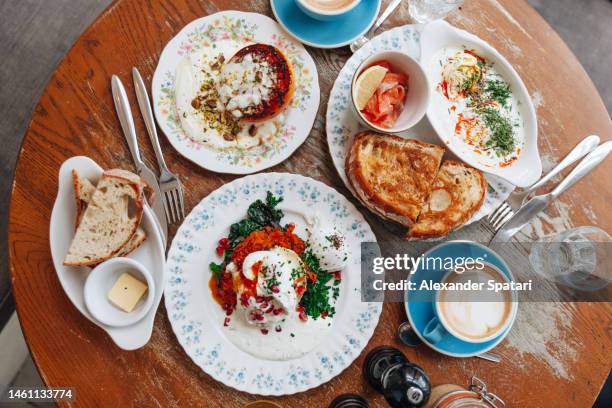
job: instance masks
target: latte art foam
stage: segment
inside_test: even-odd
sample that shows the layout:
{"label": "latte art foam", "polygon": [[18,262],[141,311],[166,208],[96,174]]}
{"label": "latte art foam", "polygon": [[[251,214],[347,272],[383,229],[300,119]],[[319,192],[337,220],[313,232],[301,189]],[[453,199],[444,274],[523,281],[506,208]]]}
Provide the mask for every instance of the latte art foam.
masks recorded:
{"label": "latte art foam", "polygon": [[312,7],[318,9],[326,11],[333,11],[342,9],[349,6],[357,0],[303,0],[303,2]]}
{"label": "latte art foam", "polygon": [[[440,319],[444,321],[445,326],[463,337],[475,340],[485,339],[498,333],[503,329],[510,316],[512,305],[511,293],[507,292],[492,293],[485,290],[483,291],[460,291],[444,292],[440,294],[438,305],[440,313]],[[485,265],[485,269],[461,274],[454,273],[450,275],[446,282],[462,283],[470,280],[474,282],[485,282],[492,280],[500,283],[505,282],[499,272]]]}

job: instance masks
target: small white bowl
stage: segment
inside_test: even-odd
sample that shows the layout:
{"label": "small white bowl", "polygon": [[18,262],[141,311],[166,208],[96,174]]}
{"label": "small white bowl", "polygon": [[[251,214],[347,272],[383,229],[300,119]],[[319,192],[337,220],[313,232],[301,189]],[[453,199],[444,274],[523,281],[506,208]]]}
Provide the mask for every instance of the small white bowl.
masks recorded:
{"label": "small white bowl", "polygon": [[[431,91],[429,82],[425,73],[419,62],[408,55],[404,53],[396,51],[384,51],[370,56],[363,61],[354,73],[351,85],[351,105],[352,109],[362,124],[371,129],[378,132],[392,134],[403,132],[411,128],[421,121],[427,111],[429,104]],[[403,110],[394,126],[388,129],[380,127],[369,122],[357,108],[355,100],[355,84],[358,77],[363,71],[375,62],[383,60],[388,61],[394,72],[402,73],[408,76],[408,88],[407,95]]]}
{"label": "small white bowl", "polygon": [[[124,327],[134,324],[143,318],[152,307],[155,293],[155,284],[151,273],[140,263],[132,259],[123,257],[117,257],[108,260],[100,264],[90,272],[84,286],[84,300],[87,308],[93,317],[105,325],[117,327]],[[128,313],[113,305],[108,298],[108,293],[119,278],[125,272],[129,272],[137,278],[146,282],[148,289],[143,300],[140,300],[133,311]]]}
{"label": "small white bowl", "polygon": [[304,0],[295,0],[296,3],[301,10],[308,16],[321,21],[331,21],[335,19],[344,15],[354,9],[362,0],[354,0],[352,3],[345,7],[337,10],[324,10],[316,8],[309,4]]}

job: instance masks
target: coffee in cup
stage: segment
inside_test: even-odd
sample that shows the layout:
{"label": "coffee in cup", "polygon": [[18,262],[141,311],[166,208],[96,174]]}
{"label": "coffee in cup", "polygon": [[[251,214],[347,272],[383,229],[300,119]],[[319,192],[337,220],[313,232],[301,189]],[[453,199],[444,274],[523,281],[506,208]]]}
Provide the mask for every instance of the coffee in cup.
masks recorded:
{"label": "coffee in cup", "polygon": [[483,269],[449,274],[445,282],[451,284],[473,282],[482,282],[486,284],[482,290],[468,291],[461,290],[441,291],[437,299],[438,317],[450,333],[471,342],[481,342],[496,336],[505,328],[512,312],[512,295],[510,291],[502,291],[495,293],[486,288],[487,282],[492,281],[499,283],[503,283],[507,281],[498,270],[489,265],[485,264]]}
{"label": "coffee in cup", "polygon": [[295,0],[296,3],[301,10],[307,15],[315,19],[322,21],[333,21],[337,19],[342,18],[354,9],[359,4],[361,0]]}
{"label": "coffee in cup", "polygon": [[484,268],[469,270],[459,273],[451,270],[441,281],[447,288],[436,293],[435,316],[426,326],[423,333],[426,339],[432,343],[440,341],[446,332],[461,340],[472,343],[480,343],[492,340],[502,333],[513,321],[516,314],[517,306],[514,295],[509,289],[496,292],[490,289],[489,283],[506,283],[510,281],[501,271],[491,264],[484,263]]}
{"label": "coffee in cup", "polygon": [[353,4],[357,0],[302,0],[305,4],[310,6],[318,10],[330,12],[341,10]]}

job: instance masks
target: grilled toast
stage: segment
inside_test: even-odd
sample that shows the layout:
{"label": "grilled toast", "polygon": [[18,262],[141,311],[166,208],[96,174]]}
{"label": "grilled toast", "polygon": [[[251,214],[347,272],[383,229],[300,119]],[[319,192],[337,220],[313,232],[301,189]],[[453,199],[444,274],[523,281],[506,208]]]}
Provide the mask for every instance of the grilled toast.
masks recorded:
{"label": "grilled toast", "polygon": [[350,182],[363,204],[379,215],[408,227],[416,222],[422,206],[429,195],[433,181],[441,162],[444,151],[442,147],[396,136],[378,134],[374,132],[366,131],[356,135],[346,160],[346,172]]}
{"label": "grilled toast", "polygon": [[433,183],[433,187],[429,196],[419,215],[417,223],[412,226],[408,233],[408,238],[429,238],[446,236],[450,232],[465,223],[481,206],[485,198],[487,183],[484,176],[480,171],[460,162],[452,160],[445,160],[441,166]]}

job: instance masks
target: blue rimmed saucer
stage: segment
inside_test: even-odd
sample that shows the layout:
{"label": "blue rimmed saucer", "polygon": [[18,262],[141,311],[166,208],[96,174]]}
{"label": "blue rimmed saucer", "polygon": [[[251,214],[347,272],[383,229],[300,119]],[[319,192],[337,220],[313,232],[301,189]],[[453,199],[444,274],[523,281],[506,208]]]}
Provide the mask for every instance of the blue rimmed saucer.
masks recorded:
{"label": "blue rimmed saucer", "polygon": [[[405,291],[405,310],[411,326],[420,339],[431,348],[443,354],[454,357],[470,357],[487,352],[496,346],[504,339],[511,329],[516,317],[516,313],[510,318],[513,320],[505,331],[495,338],[489,341],[480,343],[471,343],[458,339],[447,333],[435,345],[428,341],[422,334],[425,327],[435,314],[435,291],[420,290],[416,292]],[[451,241],[439,245],[431,249],[424,254],[424,258],[431,257],[451,258],[482,257],[487,262],[499,268],[510,281],[514,280],[508,266],[502,258],[486,246],[478,243],[467,241]],[[424,279],[439,283],[447,271],[418,268],[414,274],[409,277],[410,281],[416,283],[417,288]]]}
{"label": "blue rimmed saucer", "polygon": [[318,48],[336,48],[347,45],[367,32],[374,22],[378,15],[382,0],[362,0],[359,5],[346,14],[331,21],[320,21],[307,16],[298,6],[294,0],[270,0],[272,10],[279,24],[291,35],[304,44]]}

